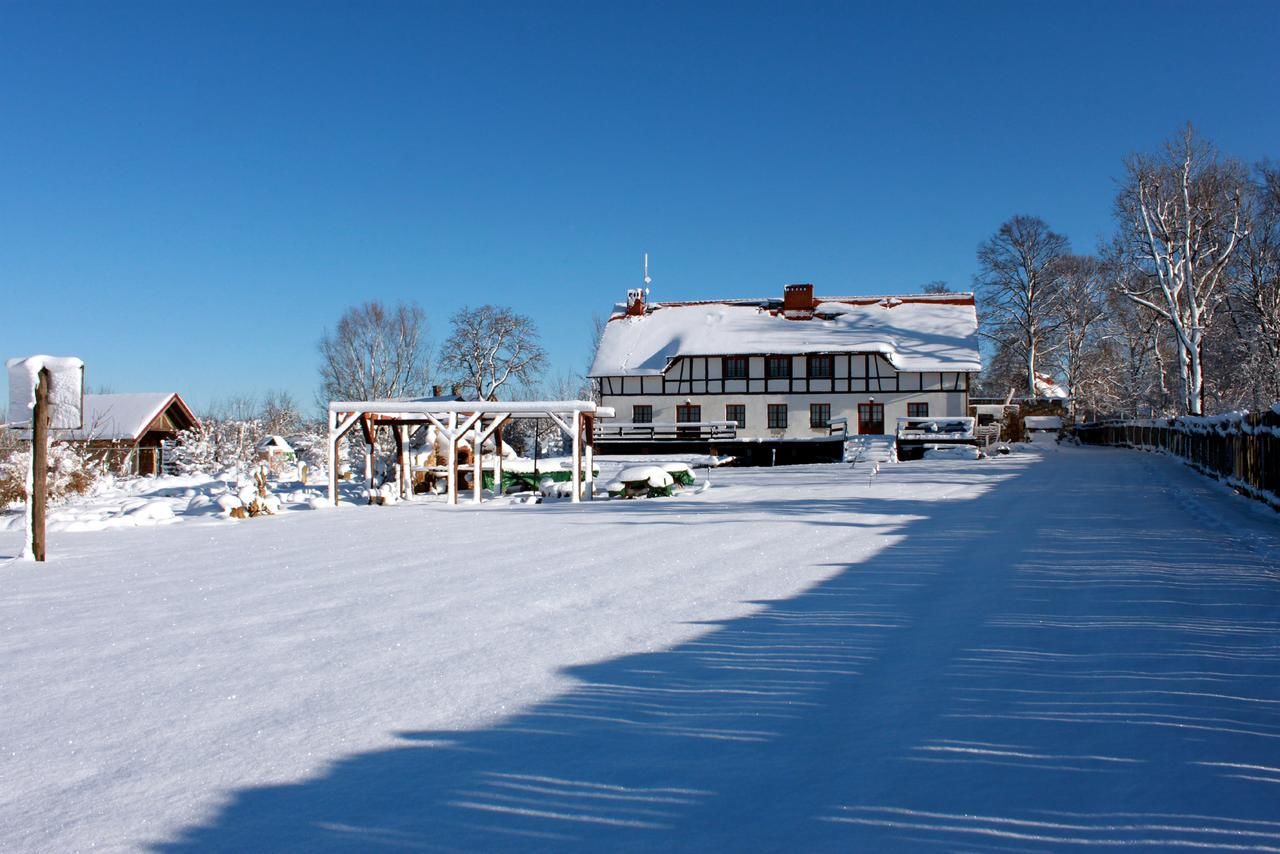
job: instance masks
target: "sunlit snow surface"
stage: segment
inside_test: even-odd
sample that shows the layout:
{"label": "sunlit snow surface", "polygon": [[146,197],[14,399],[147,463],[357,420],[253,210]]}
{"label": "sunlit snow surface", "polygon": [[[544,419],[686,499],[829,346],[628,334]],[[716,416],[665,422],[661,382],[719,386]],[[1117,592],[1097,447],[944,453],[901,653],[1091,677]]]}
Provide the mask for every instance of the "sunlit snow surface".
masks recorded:
{"label": "sunlit snow surface", "polygon": [[[22,530],[0,531],[0,844],[5,851],[630,850],[750,851],[1043,850],[1108,847],[1280,850],[1280,529],[1275,516],[1166,459],[1130,451],[1047,447],[989,460],[941,459],[899,464],[712,470],[712,488],[672,499],[446,507],[438,500],[235,521],[199,514],[171,524],[52,534],[47,565],[18,561]],[[604,481],[633,460],[602,464]]]}

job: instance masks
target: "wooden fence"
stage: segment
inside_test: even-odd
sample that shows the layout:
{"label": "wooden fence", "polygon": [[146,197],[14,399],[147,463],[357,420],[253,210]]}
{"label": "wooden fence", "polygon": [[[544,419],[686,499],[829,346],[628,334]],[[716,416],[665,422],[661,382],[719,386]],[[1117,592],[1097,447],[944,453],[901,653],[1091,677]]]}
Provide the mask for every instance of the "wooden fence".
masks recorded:
{"label": "wooden fence", "polygon": [[1075,435],[1085,444],[1117,446],[1165,452],[1179,457],[1201,472],[1223,481],[1242,493],[1267,503],[1280,511],[1280,404],[1268,412],[1242,415],[1236,414],[1208,417],[1184,417],[1173,419],[1111,421],[1076,426]]}

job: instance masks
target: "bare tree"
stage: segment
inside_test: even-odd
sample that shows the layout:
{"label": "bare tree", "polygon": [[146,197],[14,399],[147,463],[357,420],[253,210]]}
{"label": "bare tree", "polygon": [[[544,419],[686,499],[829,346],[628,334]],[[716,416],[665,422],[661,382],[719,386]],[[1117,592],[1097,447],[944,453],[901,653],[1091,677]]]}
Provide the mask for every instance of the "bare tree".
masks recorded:
{"label": "bare tree", "polygon": [[1094,397],[1092,387],[1104,379],[1094,368],[1098,346],[1104,334],[1108,312],[1106,302],[1107,283],[1103,265],[1097,258],[1090,256],[1066,256],[1060,260],[1061,286],[1060,317],[1058,333],[1061,344],[1056,361],[1071,395],[1072,415],[1078,402],[1086,402]]}
{"label": "bare tree", "polygon": [[415,303],[399,304],[389,309],[377,300],[347,309],[341,317],[334,333],[325,332],[319,343],[321,384],[317,400],[323,407],[333,400],[369,400],[394,399],[425,394],[429,386],[430,372],[430,345],[426,335],[425,312]]}
{"label": "bare tree", "polygon": [[266,393],[259,416],[266,434],[286,435],[300,429],[303,423],[303,417],[295,400],[289,392],[282,390],[273,390]]}
{"label": "bare tree", "polygon": [[478,308],[464,307],[451,317],[452,331],[442,348],[439,362],[442,372],[477,394],[481,400],[496,400],[498,389],[509,382],[533,386],[547,365],[547,358],[532,320],[505,307],[485,305]]}
{"label": "bare tree", "polygon": [[1127,279],[1123,292],[1126,297],[1163,317],[1172,330],[1181,388],[1181,411],[1188,414],[1203,414],[1205,385],[1203,359],[1206,337],[1210,332],[1216,310],[1224,298],[1225,271],[1247,230],[1244,215],[1245,172],[1237,162],[1221,158],[1189,125],[1157,155],[1134,155],[1126,162],[1127,176],[1115,203],[1119,227],[1118,244],[1122,257],[1139,275]]}
{"label": "bare tree", "polygon": [[948,284],[945,280],[934,280],[925,284],[922,288],[922,293],[927,294],[942,294],[953,293]]}
{"label": "bare tree", "polygon": [[1228,303],[1236,341],[1231,353],[1232,375],[1240,381],[1234,403],[1260,409],[1280,401],[1280,167],[1265,163],[1258,166],[1258,179],[1251,188],[1253,199],[1250,230],[1238,251]]}
{"label": "bare tree", "polygon": [[1061,259],[1070,252],[1067,238],[1052,231],[1041,218],[1017,214],[1001,226],[997,233],[978,247],[978,259],[980,270],[975,279],[980,305],[981,333],[1017,357],[1026,372],[1026,390],[1029,396],[1036,397],[1036,373],[1041,370],[1041,360],[1058,346],[1057,331],[1060,324],[1061,286]]}

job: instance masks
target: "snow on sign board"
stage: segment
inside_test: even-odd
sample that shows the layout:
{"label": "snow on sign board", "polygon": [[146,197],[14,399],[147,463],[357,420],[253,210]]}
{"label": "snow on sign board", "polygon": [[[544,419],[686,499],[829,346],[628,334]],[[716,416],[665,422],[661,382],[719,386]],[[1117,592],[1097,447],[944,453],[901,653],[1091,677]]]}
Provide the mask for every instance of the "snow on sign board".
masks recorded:
{"label": "snow on sign board", "polygon": [[9,400],[7,420],[11,426],[30,427],[38,375],[41,369],[48,369],[50,377],[49,393],[51,430],[71,430],[82,428],[84,363],[78,358],[37,355],[24,358],[9,359],[6,363],[9,383]]}

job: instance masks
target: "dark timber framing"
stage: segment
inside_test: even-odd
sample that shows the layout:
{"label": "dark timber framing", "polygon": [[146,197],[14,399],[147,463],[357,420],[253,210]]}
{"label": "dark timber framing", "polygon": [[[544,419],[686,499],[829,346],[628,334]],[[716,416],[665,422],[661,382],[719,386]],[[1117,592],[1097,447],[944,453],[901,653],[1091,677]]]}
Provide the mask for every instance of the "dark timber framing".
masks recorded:
{"label": "dark timber framing", "polygon": [[[743,378],[725,378],[719,375],[724,356],[681,357],[672,361],[662,375],[636,376],[606,376],[599,379],[601,393],[609,396],[628,397],[660,395],[756,395],[785,393],[810,395],[864,393],[969,391],[969,374],[963,371],[931,372],[898,372],[880,353],[836,353],[832,354],[797,354],[785,357],[792,359],[792,375],[784,378],[765,377],[767,359],[779,354],[752,354],[747,356],[747,376]],[[796,374],[797,363],[807,366],[807,356],[831,355],[834,377],[811,377]],[[717,369],[713,377],[711,368],[713,363]]]}

